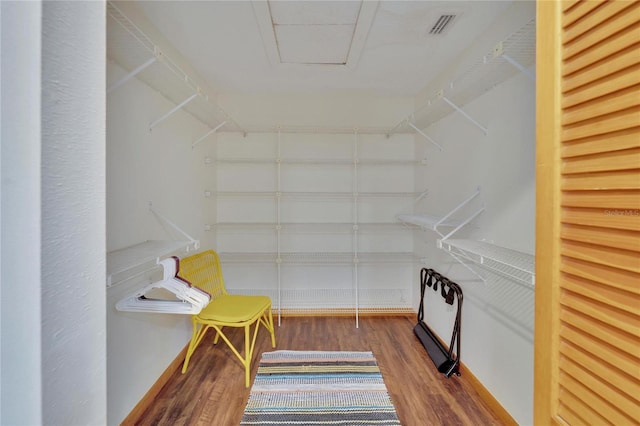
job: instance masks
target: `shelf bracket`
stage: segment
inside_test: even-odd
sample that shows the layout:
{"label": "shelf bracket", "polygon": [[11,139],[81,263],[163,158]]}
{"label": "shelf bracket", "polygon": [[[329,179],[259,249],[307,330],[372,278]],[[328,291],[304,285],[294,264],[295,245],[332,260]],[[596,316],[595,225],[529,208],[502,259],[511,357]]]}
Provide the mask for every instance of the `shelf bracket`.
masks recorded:
{"label": "shelf bracket", "polygon": [[442,242],[445,241],[453,235],[463,227],[465,226],[472,221],[480,214],[485,210],[484,206],[460,224],[454,229],[440,239],[437,244],[439,248],[442,248]]}
{"label": "shelf bracket", "polygon": [[160,123],[177,111],[186,105],[199,95],[198,91],[192,95],[176,106],[160,117],[151,123],[150,122],[149,129],[150,131]]}
{"label": "shelf bracket", "polygon": [[408,122],[408,125],[411,127],[418,133],[430,142],[436,146],[442,151],[444,149],[430,137],[411,122]]}
{"label": "shelf bracket", "polygon": [[192,144],[192,149],[210,135],[214,133],[222,127],[228,122],[224,121],[214,128],[209,130],[209,131],[194,142]]}
{"label": "shelf bracket", "polygon": [[477,127],[482,130],[482,131],[486,136],[487,134],[487,128],[483,126],[478,122],[474,119],[461,108],[454,103],[445,96],[444,96],[442,90],[439,94],[439,97],[444,101],[450,106],[460,113]]}
{"label": "shelf bracket", "polygon": [[156,62],[157,58],[153,57],[133,70],[125,76],[109,87],[106,92],[107,94],[115,90],[130,80],[142,71],[151,65]]}
{"label": "shelf bracket", "polygon": [[532,71],[526,68],[518,62],[506,54],[502,54],[502,58],[503,58],[510,64],[519,70],[533,81],[535,82],[536,78],[535,76],[535,72]]}
{"label": "shelf bracket", "polygon": [[[476,191],[472,195],[462,202],[443,217],[434,225],[434,228],[436,228],[443,223],[450,217],[480,194],[480,187],[477,187]],[[458,227],[453,231],[457,231],[460,227]],[[449,234],[452,235],[452,233]]]}
{"label": "shelf bracket", "polygon": [[503,41],[494,46],[493,50],[493,54],[494,58],[497,57],[501,57],[507,62],[513,66],[535,82],[535,72],[531,71],[518,62],[507,54],[504,53],[504,48]]}
{"label": "shelf bracket", "polygon": [[483,277],[475,270],[464,262],[455,254],[449,250],[445,250],[445,252],[451,256],[454,259],[462,266],[474,275],[480,279],[482,283],[486,284],[486,279]]}
{"label": "shelf bracket", "polygon": [[[150,201],[148,206],[150,211],[160,219],[189,240],[193,245],[195,250],[199,249],[200,245],[199,241],[195,239],[188,234],[179,227],[173,222],[158,212],[154,209]],[[187,253],[189,249],[187,246]]]}

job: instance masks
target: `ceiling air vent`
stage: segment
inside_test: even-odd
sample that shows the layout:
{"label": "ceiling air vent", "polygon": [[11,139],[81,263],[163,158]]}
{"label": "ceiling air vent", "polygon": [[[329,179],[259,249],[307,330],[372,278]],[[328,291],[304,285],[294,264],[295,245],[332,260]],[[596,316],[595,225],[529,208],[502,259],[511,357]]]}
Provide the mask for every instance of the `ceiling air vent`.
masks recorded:
{"label": "ceiling air vent", "polygon": [[450,25],[454,19],[458,15],[452,14],[442,14],[436,21],[432,26],[428,34],[431,35],[442,35],[444,32]]}

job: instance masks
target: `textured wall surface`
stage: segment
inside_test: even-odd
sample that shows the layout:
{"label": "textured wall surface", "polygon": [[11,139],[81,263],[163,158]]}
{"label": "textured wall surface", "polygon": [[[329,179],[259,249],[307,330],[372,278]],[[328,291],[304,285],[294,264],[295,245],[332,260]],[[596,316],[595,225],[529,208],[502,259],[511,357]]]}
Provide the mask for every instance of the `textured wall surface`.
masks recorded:
{"label": "textured wall surface", "polygon": [[105,424],[106,414],[105,226],[105,10],[102,2],[43,2],[42,53],[42,340],[42,359],[43,417],[48,424]]}

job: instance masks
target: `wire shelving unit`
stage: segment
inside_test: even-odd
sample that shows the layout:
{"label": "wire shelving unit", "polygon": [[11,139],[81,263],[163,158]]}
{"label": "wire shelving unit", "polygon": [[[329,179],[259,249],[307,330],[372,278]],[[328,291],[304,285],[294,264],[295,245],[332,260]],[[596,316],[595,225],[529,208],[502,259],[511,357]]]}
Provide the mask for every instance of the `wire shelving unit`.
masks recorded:
{"label": "wire shelving unit", "polygon": [[535,82],[535,75],[530,69],[531,65],[535,63],[535,50],[536,28],[535,19],[532,19],[515,32],[496,44],[492,49],[481,56],[468,67],[459,71],[447,86],[434,93],[427,102],[415,109],[412,113],[391,129],[387,131],[387,136],[399,133],[417,133],[442,150],[442,146],[427,134],[424,129],[455,111],[461,114],[487,135],[487,128],[464,111],[462,107],[500,83],[510,78],[519,72],[523,73]]}
{"label": "wire shelving unit", "polygon": [[210,100],[209,96],[194,79],[171,58],[112,2],[107,2],[107,57],[125,70],[126,74],[107,88],[107,94],[117,90],[133,78],[137,78],[160,93],[176,106],[148,124],[151,130],[179,110],[184,110],[211,129],[200,138],[192,142],[193,147],[203,141],[206,137],[220,129],[245,133],[243,128],[225,111]]}
{"label": "wire shelving unit", "polygon": [[461,239],[450,239],[442,242],[442,248],[447,251],[463,258],[483,268],[495,273],[506,277],[522,285],[532,288],[535,286],[535,256],[486,242]]}

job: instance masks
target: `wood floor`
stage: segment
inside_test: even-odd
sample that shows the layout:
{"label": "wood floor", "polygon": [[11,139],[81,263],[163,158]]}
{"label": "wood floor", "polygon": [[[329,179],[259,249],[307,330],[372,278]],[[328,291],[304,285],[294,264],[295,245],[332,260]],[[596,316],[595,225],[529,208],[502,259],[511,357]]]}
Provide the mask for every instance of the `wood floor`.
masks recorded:
{"label": "wood floor", "polygon": [[[353,317],[286,317],[276,329],[277,349],[308,350],[372,351],[380,367],[384,380],[401,422],[406,426],[441,425],[499,425],[500,421],[483,402],[464,375],[447,379],[435,370],[434,365],[413,333],[415,317],[363,317],[357,330]],[[176,371],[150,407],[142,415],[137,424],[142,425],[197,425],[238,426],[251,389],[245,388],[243,368],[223,342],[213,346],[214,333],[207,335],[192,357],[186,374]],[[272,350],[267,331],[261,329],[256,344],[257,352],[252,365],[252,381],[262,352]],[[239,329],[229,333],[233,342],[239,344],[244,337]]]}

